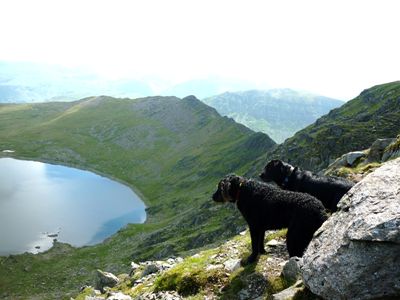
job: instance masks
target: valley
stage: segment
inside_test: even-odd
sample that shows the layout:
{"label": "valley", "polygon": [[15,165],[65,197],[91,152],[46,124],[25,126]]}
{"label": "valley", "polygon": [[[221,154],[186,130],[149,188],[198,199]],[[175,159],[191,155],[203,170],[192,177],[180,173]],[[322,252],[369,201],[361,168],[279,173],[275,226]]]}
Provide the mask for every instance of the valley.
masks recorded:
{"label": "valley", "polygon": [[[57,243],[50,251],[37,255],[28,254],[1,258],[0,283],[2,294],[24,298],[31,295],[50,299],[63,295],[71,295],[77,292],[82,281],[90,284],[96,267],[116,272],[122,271],[127,262],[133,259],[159,258],[173,255],[208,245],[233,235],[245,227],[235,211],[216,206],[211,201],[211,192],[220,178],[230,172],[244,173],[254,160],[276,144],[267,135],[254,132],[228,118],[223,118],[213,109],[205,105],[195,98],[156,97],[131,100],[106,97],[93,97],[76,102],[14,105],[0,104],[0,149],[12,149],[15,153],[3,153],[3,155],[78,167],[119,180],[134,189],[148,206],[146,224],[129,225],[99,245],[75,249],[65,244]],[[46,282],[46,286],[38,285],[37,281]]]}
{"label": "valley", "polygon": [[249,177],[256,177],[267,161],[273,158],[278,158],[310,170],[321,170],[332,160],[347,152],[368,148],[376,138],[395,137],[400,131],[399,81],[369,88],[341,107],[333,110],[278,146],[267,134],[256,133],[226,117],[222,117],[213,109],[192,96],[181,99],[174,97],[153,97],[134,99],[122,99],[103,96],[86,98],[76,102],[68,102],[29,104],[0,104],[0,150],[10,150],[15,152],[0,152],[2,156],[22,158],[71,166],[93,171],[124,183],[136,191],[145,202],[148,219],[145,224],[128,225],[99,245],[76,248],[58,242],[47,252],[38,255],[26,254],[0,258],[0,296],[19,299],[31,298],[50,299],[74,296],[83,284],[92,285],[96,268],[119,274],[128,272],[127,267],[131,261],[155,260],[180,255],[186,256],[217,245],[234,236],[247,227],[234,207],[219,206],[211,202],[211,194],[220,178],[228,173],[234,172]]}

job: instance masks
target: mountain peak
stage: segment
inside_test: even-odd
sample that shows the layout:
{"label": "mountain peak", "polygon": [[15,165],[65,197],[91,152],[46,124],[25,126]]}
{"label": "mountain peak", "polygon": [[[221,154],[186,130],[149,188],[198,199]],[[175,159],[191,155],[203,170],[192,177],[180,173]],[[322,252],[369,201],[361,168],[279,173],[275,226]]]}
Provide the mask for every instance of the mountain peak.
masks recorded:
{"label": "mountain peak", "polygon": [[189,95],[185,97],[181,100],[188,101],[199,101],[199,100],[196,96],[192,95]]}

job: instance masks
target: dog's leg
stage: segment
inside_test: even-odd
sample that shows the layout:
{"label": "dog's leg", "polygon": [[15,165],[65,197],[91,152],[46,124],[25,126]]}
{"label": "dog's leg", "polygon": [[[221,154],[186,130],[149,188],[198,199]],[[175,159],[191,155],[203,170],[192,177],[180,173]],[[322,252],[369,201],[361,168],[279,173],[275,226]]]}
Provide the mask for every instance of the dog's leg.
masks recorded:
{"label": "dog's leg", "polygon": [[257,258],[259,250],[260,238],[260,233],[258,228],[254,227],[250,227],[250,231],[251,241],[252,251],[251,255],[247,258],[246,263],[247,264],[249,264],[255,262]]}
{"label": "dog's leg", "polygon": [[287,232],[286,241],[287,249],[290,257],[296,256],[301,257],[303,253],[299,253],[298,247],[296,239],[296,232],[295,227],[294,229],[292,224],[291,227],[290,225]]}
{"label": "dog's leg", "polygon": [[303,254],[312,238],[314,233],[316,229],[312,229],[306,222],[302,221],[295,220],[290,227],[289,225],[286,239],[288,252],[290,257],[296,256],[301,258]]}
{"label": "dog's leg", "polygon": [[258,252],[261,254],[266,254],[266,251],[264,247],[265,232],[263,229],[260,233],[259,243],[258,248]]}

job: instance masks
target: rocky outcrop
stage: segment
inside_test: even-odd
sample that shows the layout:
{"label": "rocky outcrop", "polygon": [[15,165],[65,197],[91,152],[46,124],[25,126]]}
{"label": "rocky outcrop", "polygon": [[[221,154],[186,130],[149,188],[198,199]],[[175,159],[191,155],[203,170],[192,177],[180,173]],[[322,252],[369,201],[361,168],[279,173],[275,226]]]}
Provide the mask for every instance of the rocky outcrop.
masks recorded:
{"label": "rocky outcrop", "polygon": [[396,159],[394,158],[400,157],[400,135],[398,135],[396,139],[393,140],[391,144],[386,147],[383,153],[382,157],[382,161],[387,161],[391,159]]}
{"label": "rocky outcrop", "polygon": [[103,291],[105,287],[113,287],[119,283],[119,279],[113,274],[108,272],[105,272],[101,270],[97,270],[96,287],[99,290]]}
{"label": "rocky outcrop", "polygon": [[387,138],[385,139],[377,139],[371,146],[369,150],[368,154],[366,158],[366,162],[373,162],[382,161],[382,157],[385,150],[395,139],[391,138]]}
{"label": "rocky outcrop", "polygon": [[357,182],[373,171],[383,163],[389,160],[394,159],[400,156],[400,135],[396,138],[376,139],[369,148],[362,151],[355,151],[344,154],[329,165],[323,172],[325,175],[346,177],[348,179]]}
{"label": "rocky outcrop", "polygon": [[328,168],[328,169],[344,167],[353,167],[355,162],[360,158],[364,158],[366,155],[367,154],[363,151],[353,151],[355,152],[351,152],[344,154],[339,158],[332,163]]}
{"label": "rocky outcrop", "polygon": [[304,256],[301,271],[304,283],[312,292],[326,299],[372,299],[377,298],[400,297],[400,158],[385,164],[356,185],[342,199],[339,203],[340,210],[331,216],[316,233]]}

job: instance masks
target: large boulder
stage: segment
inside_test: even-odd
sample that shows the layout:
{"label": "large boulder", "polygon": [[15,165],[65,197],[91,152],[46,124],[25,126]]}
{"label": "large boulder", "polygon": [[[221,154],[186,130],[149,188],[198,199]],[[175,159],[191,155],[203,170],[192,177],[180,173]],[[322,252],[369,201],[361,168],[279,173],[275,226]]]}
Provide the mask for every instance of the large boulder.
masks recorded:
{"label": "large boulder", "polygon": [[339,210],[330,217],[315,234],[314,238],[304,254],[301,271],[304,283],[312,292],[326,299],[368,299],[381,298],[400,299],[400,158],[387,163],[366,177],[348,192],[339,203]]}

